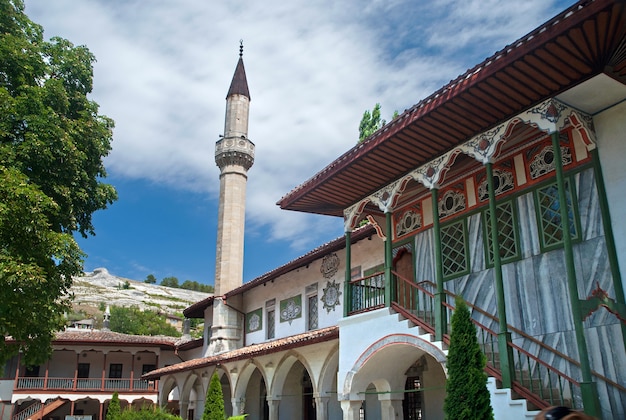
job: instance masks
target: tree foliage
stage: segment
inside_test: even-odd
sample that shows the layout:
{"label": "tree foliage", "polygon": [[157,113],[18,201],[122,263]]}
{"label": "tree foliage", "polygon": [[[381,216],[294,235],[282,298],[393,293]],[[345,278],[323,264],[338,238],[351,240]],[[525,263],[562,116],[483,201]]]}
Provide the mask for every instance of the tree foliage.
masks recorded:
{"label": "tree foliage", "polygon": [[226,418],[223,395],[220,379],[217,373],[213,373],[206,396],[202,420],[223,420]]}
{"label": "tree foliage", "polygon": [[121,406],[118,392],[114,392],[114,393],[110,402],[107,410],[105,420],[117,420],[121,413]]}
{"label": "tree foliage", "polygon": [[452,420],[493,420],[493,414],[490,402],[490,396],[487,386],[487,376],[484,371],[486,359],[478,343],[476,328],[472,322],[470,312],[465,302],[461,297],[457,297],[455,310],[451,322],[452,331],[451,331],[447,362],[448,372],[448,379],[446,383],[446,397],[444,403],[445,418]]}
{"label": "tree foliage", "polygon": [[202,284],[196,281],[185,280],[180,286],[181,289],[191,290],[196,291],[208,293],[212,293],[214,292],[214,288],[212,285],[208,285]]}
{"label": "tree foliage", "polygon": [[[186,280],[181,284],[179,282],[179,278],[171,276],[163,278],[160,284],[162,286],[177,288],[196,291],[208,293],[214,293],[214,286],[202,284],[196,281]],[[150,276],[155,277],[149,274],[148,278],[150,278]],[[144,282],[148,283],[148,279]]]}
{"label": "tree foliage", "polygon": [[115,392],[107,410],[106,420],[179,420],[182,418],[166,412],[163,408],[156,406],[146,406],[136,409],[132,406],[128,406],[123,410],[121,410],[118,394],[119,393]]}
{"label": "tree foliage", "polygon": [[160,285],[168,287],[179,288],[179,282],[178,278],[171,276],[173,277],[167,277],[163,278],[160,284]]}
{"label": "tree foliage", "polygon": [[64,326],[63,313],[69,310],[71,277],[81,273],[84,255],[73,238],[74,232],[86,236],[93,233],[92,215],[96,210],[104,209],[117,198],[115,188],[100,181],[107,176],[102,160],[109,152],[114,121],[98,114],[98,105],[86,97],[92,90],[94,57],[85,46],[73,46],[69,41],[59,38],[43,41],[43,28],[30,20],[24,13],[23,0],[0,0],[0,331],[0,366],[21,350],[24,364],[39,365],[49,356],[54,332]]}
{"label": "tree foliage", "polygon": [[381,128],[384,123],[381,119],[381,108],[380,103],[376,103],[372,111],[366,110],[363,115],[363,116],[359,125],[359,142],[361,142],[371,135],[380,128]]}
{"label": "tree foliage", "polygon": [[152,274],[149,274],[144,281],[144,283],[151,284],[155,284],[157,281],[156,277]]}
{"label": "tree foliage", "polygon": [[[376,103],[372,111],[366,110],[364,113],[359,125],[359,143],[363,141],[386,124],[386,120],[381,119],[381,107],[380,103]],[[399,115],[397,110],[394,111],[392,119],[395,118]]]}
{"label": "tree foliage", "polygon": [[109,327],[112,331],[126,334],[155,336],[156,335],[163,335],[173,337],[180,335],[179,331],[175,327],[168,323],[165,317],[153,311],[148,310],[144,311],[135,306],[131,307],[124,307],[114,306],[110,308],[111,315]]}
{"label": "tree foliage", "polygon": [[172,414],[167,412],[162,408],[154,406],[156,407],[143,407],[137,410],[136,410],[131,407],[127,407],[127,409],[123,410],[119,416],[115,420],[181,420],[181,417]]}

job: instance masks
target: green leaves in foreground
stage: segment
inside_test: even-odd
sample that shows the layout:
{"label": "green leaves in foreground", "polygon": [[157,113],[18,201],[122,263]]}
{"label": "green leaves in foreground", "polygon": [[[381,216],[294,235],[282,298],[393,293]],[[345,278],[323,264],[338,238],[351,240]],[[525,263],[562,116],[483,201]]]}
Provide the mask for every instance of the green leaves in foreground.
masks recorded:
{"label": "green leaves in foreground", "polygon": [[470,312],[465,302],[461,297],[456,297],[456,307],[451,322],[452,328],[447,360],[448,376],[446,387],[447,394],[444,403],[445,418],[451,420],[493,420],[493,414],[490,402],[490,395],[486,386],[487,382],[487,376],[484,371],[486,359],[479,347],[476,328],[472,322]]}

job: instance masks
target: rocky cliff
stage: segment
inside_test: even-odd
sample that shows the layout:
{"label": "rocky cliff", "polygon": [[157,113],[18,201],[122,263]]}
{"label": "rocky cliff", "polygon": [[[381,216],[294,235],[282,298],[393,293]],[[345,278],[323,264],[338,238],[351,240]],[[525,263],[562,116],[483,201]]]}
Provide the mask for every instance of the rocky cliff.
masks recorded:
{"label": "rocky cliff", "polygon": [[84,276],[75,277],[71,291],[74,295],[74,306],[83,310],[90,307],[97,309],[102,306],[101,304],[113,306],[137,306],[143,310],[149,309],[170,314],[180,313],[187,307],[212,295],[211,294],[183,289],[174,288],[151,284],[115,276],[111,274],[104,268],[99,268],[91,272],[86,272]]}

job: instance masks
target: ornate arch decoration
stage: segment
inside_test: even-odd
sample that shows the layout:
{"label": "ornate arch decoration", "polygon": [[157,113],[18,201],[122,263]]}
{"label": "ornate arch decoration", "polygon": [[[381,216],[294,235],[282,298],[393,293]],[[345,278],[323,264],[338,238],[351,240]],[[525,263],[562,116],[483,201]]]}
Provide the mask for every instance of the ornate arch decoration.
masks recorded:
{"label": "ornate arch decoration", "polygon": [[472,138],[458,148],[483,164],[492,162],[499,152],[503,144],[507,141],[516,125],[522,123],[536,128],[548,134],[560,131],[569,125],[579,133],[588,150],[596,148],[596,137],[593,125],[592,117],[553,98],[551,98],[513,117],[501,124]]}
{"label": "ornate arch decoration", "polygon": [[594,149],[597,142],[592,117],[553,98],[551,98],[517,115],[489,130],[480,133],[438,157],[412,171],[408,175],[397,180],[380,189],[344,211],[344,219],[346,231],[350,230],[354,227],[359,216],[369,202],[376,204],[384,212],[390,211],[396,203],[410,179],[417,181],[429,189],[439,188],[449,170],[460,153],[466,154],[484,164],[493,162],[503,145],[507,141],[516,125],[522,123],[532,126],[549,134],[560,131],[569,125],[579,133],[588,150]]}
{"label": "ornate arch decoration", "polygon": [[356,226],[358,222],[360,216],[363,212],[367,204],[372,200],[368,197],[355,204],[344,210],[344,231],[349,232],[353,230]]}

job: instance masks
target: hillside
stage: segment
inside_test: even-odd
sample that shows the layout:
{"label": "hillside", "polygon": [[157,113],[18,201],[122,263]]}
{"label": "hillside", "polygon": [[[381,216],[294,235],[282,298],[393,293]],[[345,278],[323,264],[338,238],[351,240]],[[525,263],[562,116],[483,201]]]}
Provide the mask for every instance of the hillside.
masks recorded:
{"label": "hillside", "polygon": [[[86,272],[84,276],[75,277],[71,291],[74,295],[74,307],[90,313],[89,307],[97,311],[101,304],[113,306],[137,306],[143,310],[149,309],[172,314],[180,313],[189,306],[210,296],[211,294],[184,289],[172,288],[119,277],[112,275],[104,268],[99,268],[91,272]],[[128,288],[123,287],[128,281]]]}

